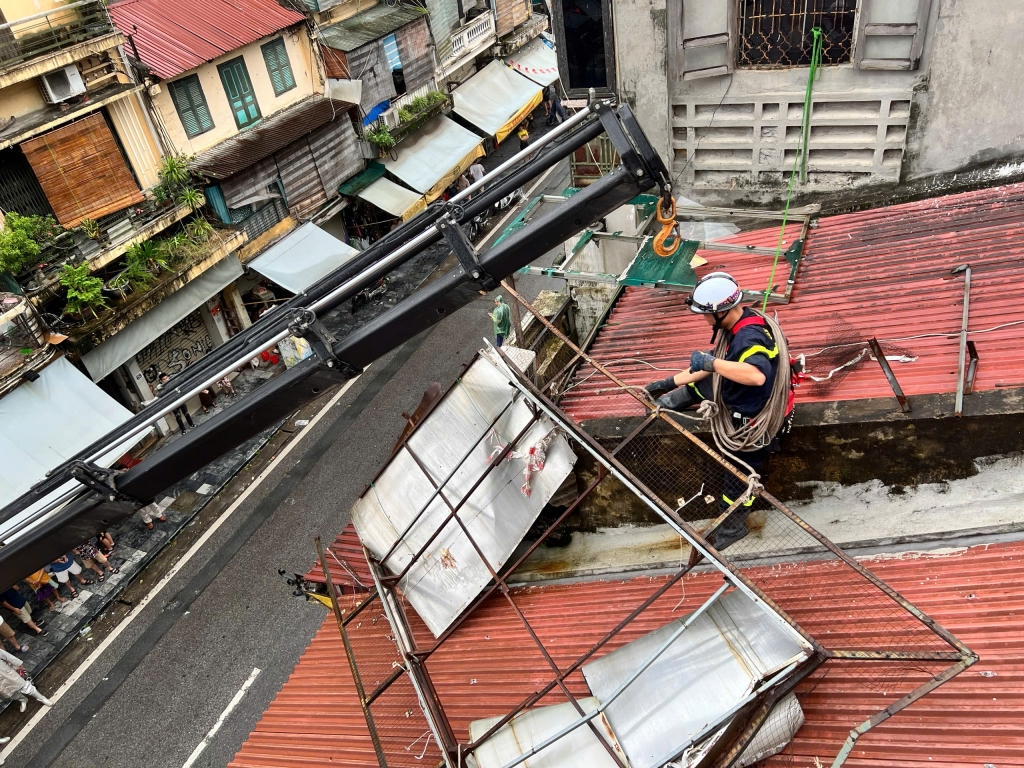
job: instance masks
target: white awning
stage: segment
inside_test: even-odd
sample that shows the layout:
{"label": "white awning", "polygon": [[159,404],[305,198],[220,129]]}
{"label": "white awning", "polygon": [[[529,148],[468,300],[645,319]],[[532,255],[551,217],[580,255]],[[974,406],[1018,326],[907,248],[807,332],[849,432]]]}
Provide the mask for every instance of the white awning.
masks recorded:
{"label": "white awning", "polygon": [[169,296],[139,318],[83,356],[82,361],[94,381],[99,381],[163,334],[178,322],[243,274],[242,268],[236,256],[231,254]]}
{"label": "white awning", "polygon": [[[46,473],[130,418],[132,413],[108,395],[62,356],[41,370],[36,381],[24,383],[0,400],[0,501],[0,506],[8,504],[45,477]],[[72,482],[60,488],[41,502],[28,509],[4,525],[6,531],[53,498],[78,485]],[[136,437],[104,454],[97,463],[109,467],[141,438]]]}
{"label": "white awning", "polygon": [[499,143],[516,128],[541,101],[541,89],[538,84],[514,71],[498,61],[493,61],[453,92],[454,112],[486,133],[494,136]]}
{"label": "white awning", "polygon": [[391,181],[383,177],[378,179],[357,193],[358,197],[387,212],[406,220],[425,208],[425,201],[423,196]]}
{"label": "white awning", "polygon": [[312,223],[306,223],[294,230],[247,265],[251,269],[265,276],[275,283],[294,293],[299,292],[349,261],[360,252]]}
{"label": "white awning", "polygon": [[542,86],[546,86],[558,80],[559,76],[556,51],[542,38],[536,38],[525,46],[505,59],[507,65],[516,71]]}
{"label": "white awning", "polygon": [[442,115],[430,121],[416,134],[397,146],[398,160],[387,159],[383,161],[387,170],[414,190],[423,194],[428,202],[432,202],[460,175],[465,171],[475,158],[483,155],[482,140],[478,135]]}

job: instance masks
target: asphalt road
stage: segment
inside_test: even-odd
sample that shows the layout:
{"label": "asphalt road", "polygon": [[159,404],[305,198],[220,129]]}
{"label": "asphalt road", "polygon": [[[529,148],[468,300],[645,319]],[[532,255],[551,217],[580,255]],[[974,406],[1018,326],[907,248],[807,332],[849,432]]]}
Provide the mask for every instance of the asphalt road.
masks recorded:
{"label": "asphalt road", "polygon": [[[314,536],[329,540],[347,524],[351,504],[386,458],[404,423],[400,412],[410,412],[433,380],[447,386],[491,334],[491,297],[482,297],[372,365],[275,470],[238,509],[55,706],[7,760],[6,765],[67,768],[183,766],[256,667],[262,671],[193,766],[226,766],[253,728],[327,614],[323,606],[294,597],[277,569],[304,573],[314,561]],[[45,693],[53,690],[59,681],[60,669],[38,681]],[[557,170],[541,190],[548,191],[564,182]],[[233,498],[247,478],[223,492]],[[83,658],[91,648],[82,640],[77,659]],[[155,581],[159,575],[143,573],[143,580]],[[146,583],[134,585],[139,594],[147,589]]]}

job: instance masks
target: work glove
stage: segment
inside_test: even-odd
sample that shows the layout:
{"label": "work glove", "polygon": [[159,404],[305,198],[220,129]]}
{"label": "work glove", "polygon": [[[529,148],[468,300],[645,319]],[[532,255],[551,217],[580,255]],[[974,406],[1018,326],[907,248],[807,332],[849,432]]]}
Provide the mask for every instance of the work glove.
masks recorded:
{"label": "work glove", "polygon": [[694,373],[702,371],[712,372],[715,358],[712,354],[698,350],[693,352],[690,359],[689,373]]}
{"label": "work glove", "polygon": [[652,398],[656,398],[661,395],[671,391],[676,388],[674,381],[674,376],[665,379],[656,381],[646,385],[645,390],[649,393]]}

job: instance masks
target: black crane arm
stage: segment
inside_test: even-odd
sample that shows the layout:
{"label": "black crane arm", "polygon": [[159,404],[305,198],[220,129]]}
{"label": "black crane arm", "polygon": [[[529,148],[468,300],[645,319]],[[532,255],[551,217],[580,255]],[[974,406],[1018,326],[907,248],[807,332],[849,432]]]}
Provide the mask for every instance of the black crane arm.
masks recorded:
{"label": "black crane arm", "polygon": [[[84,484],[76,497],[8,537],[0,551],[0,589],[13,583],[130,514],[165,490],[302,406],[343,383],[378,358],[477,298],[481,292],[655,185],[668,195],[668,172],[627,107],[598,102],[590,106],[593,118],[580,124],[559,143],[492,181],[465,206],[437,204],[361,254],[356,263],[340,268],[203,359],[175,381],[175,391],[186,395],[235,359],[256,354],[284,332],[304,334],[316,353],[131,469],[110,475],[87,463],[88,457],[115,444],[168,410],[169,403],[159,401],[52,472],[42,482],[0,512],[0,527],[73,478]],[[458,226],[593,139],[607,132],[622,162],[616,169],[485,252],[476,253]],[[314,317],[337,306],[393,268],[445,237],[460,260],[461,265],[337,342],[322,331]]]}

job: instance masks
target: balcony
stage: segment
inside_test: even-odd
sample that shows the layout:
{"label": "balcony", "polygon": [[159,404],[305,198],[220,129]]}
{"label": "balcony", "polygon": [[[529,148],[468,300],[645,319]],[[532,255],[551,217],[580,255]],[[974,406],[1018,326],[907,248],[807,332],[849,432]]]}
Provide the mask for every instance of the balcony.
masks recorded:
{"label": "balcony", "polygon": [[[42,57],[48,57],[105,36],[112,36],[109,47],[113,47],[121,42],[121,35],[114,28],[103,3],[98,0],[83,0],[60,7],[28,16],[22,19],[0,24],[0,72],[18,68]],[[55,67],[70,63],[83,56],[77,55],[69,61],[52,62]],[[6,78],[0,78],[0,87],[11,84]],[[41,74],[33,71],[22,80]],[[84,55],[95,52],[87,50]]]}
{"label": "balcony", "polygon": [[47,362],[54,353],[49,333],[31,304],[23,297],[12,294],[0,294],[0,396],[21,383],[23,374]]}
{"label": "balcony", "polygon": [[449,43],[450,49],[441,62],[441,67],[445,70],[450,72],[458,69],[486,50],[496,42],[495,19],[493,11],[488,10],[458,30],[450,39]]}
{"label": "balcony", "polygon": [[500,40],[500,54],[503,58],[519,50],[529,42],[539,36],[548,26],[548,17],[540,14],[532,14],[531,18],[520,25]]}

